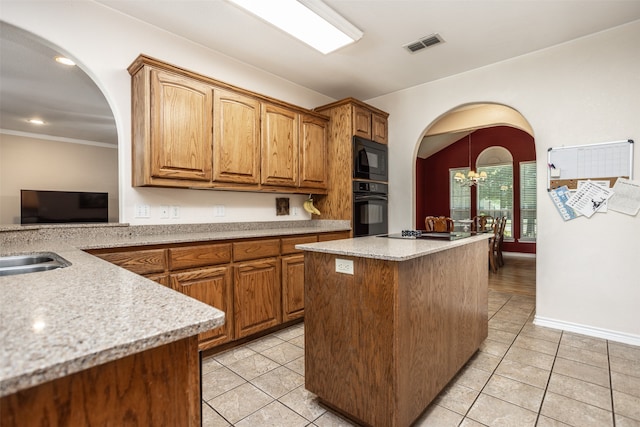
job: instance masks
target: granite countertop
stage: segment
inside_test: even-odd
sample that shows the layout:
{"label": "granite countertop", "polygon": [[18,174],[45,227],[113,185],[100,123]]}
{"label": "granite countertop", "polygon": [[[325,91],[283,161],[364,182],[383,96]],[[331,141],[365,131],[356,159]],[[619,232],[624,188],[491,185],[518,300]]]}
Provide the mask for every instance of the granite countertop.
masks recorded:
{"label": "granite countertop", "polygon": [[404,261],[442,251],[455,247],[464,245],[491,238],[491,233],[485,233],[456,240],[448,241],[437,239],[400,239],[374,236],[315,243],[299,244],[294,247],[307,251],[318,252],[347,256],[370,258],[393,261]]}
{"label": "granite countertop", "polygon": [[90,249],[213,240],[275,236],[348,230],[343,221],[338,223],[309,221],[299,225],[243,224],[216,226],[171,226],[141,227],[121,225],[70,227],[0,227],[0,255],[41,252],[54,252],[71,263],[68,267],[42,272],[0,277],[0,397],[95,366],[212,329],[224,323],[224,312],[86,253],[82,249]]}

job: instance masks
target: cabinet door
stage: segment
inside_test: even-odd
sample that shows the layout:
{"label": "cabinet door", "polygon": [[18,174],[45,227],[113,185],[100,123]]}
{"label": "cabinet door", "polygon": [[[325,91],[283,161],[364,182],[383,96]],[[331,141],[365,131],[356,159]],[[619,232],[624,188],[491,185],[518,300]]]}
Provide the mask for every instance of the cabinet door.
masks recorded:
{"label": "cabinet door", "polygon": [[225,313],[225,324],[210,331],[204,332],[199,335],[200,349],[209,348],[222,343],[230,341],[233,337],[233,332],[232,287],[230,266],[221,266],[223,267],[205,268],[171,275],[171,287],[175,290],[221,310]]}
{"label": "cabinet door", "polygon": [[194,181],[210,181],[212,177],[212,117],[213,87],[199,81],[171,73],[151,69],[151,154],[150,152],[151,172],[152,177],[179,179]]}
{"label": "cabinet door", "polygon": [[280,266],[277,258],[269,258],[234,265],[234,292],[235,338],[241,338],[277,325],[281,323],[281,295]]}
{"label": "cabinet door", "polygon": [[282,257],[282,282],[283,296],[282,301],[283,305],[282,309],[284,322],[304,316],[304,254]]}
{"label": "cabinet door", "polygon": [[300,153],[299,160],[300,164],[299,175],[299,186],[313,188],[327,188],[327,122],[319,118],[308,115],[302,115],[302,136],[300,144]]}
{"label": "cabinet door", "polygon": [[214,96],[214,139],[213,150],[214,154],[213,179],[220,182],[247,183],[255,184],[259,183],[260,165],[260,102],[253,98],[229,91],[216,89]]}
{"label": "cabinet door", "polygon": [[387,117],[374,113],[372,113],[372,139],[376,142],[384,144],[388,144],[388,134]]}
{"label": "cabinet door", "polygon": [[352,118],[353,134],[357,136],[371,140],[372,138],[372,131],[371,127],[372,115],[371,111],[361,106],[357,105],[352,105]]}
{"label": "cabinet door", "polygon": [[298,183],[299,124],[299,114],[279,106],[263,103],[261,111],[262,117],[262,128],[261,183],[269,185],[291,186],[295,187]]}

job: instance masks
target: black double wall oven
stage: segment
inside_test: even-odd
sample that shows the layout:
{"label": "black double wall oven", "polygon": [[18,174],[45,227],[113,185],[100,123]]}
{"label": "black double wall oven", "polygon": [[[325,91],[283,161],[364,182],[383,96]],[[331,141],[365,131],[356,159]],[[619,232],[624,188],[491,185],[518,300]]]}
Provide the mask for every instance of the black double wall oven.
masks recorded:
{"label": "black double wall oven", "polygon": [[387,146],[379,143],[354,136],[353,141],[353,236],[356,237],[383,234],[388,233],[388,173]]}

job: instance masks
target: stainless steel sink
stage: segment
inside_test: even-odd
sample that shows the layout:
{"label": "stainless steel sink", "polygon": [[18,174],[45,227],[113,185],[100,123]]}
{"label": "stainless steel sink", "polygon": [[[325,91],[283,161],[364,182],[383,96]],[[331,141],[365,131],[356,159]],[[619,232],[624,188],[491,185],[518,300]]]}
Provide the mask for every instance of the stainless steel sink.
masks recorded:
{"label": "stainless steel sink", "polygon": [[66,267],[72,264],[57,254],[50,252],[44,252],[42,253],[28,254],[0,257],[0,276],[4,276],[37,272],[46,271]]}

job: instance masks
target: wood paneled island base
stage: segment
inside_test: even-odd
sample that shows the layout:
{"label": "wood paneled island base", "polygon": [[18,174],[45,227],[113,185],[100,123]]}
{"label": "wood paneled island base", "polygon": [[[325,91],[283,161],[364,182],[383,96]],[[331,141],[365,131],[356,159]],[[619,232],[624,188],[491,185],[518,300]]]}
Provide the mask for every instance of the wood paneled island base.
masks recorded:
{"label": "wood paneled island base", "polygon": [[[437,395],[477,350],[488,334],[487,299],[488,275],[486,239],[470,238],[467,244],[441,245],[418,257],[402,260],[353,256],[358,247],[366,248],[368,243],[382,245],[383,238],[361,238],[343,242],[349,246],[348,255],[322,252],[318,244],[306,245],[305,260],[305,386],[327,405],[361,424],[379,427],[390,426],[397,427],[408,426],[415,421]],[[336,272],[336,259],[353,261],[354,275]],[[397,241],[389,244],[390,249],[403,243],[420,246],[423,242]]]}

